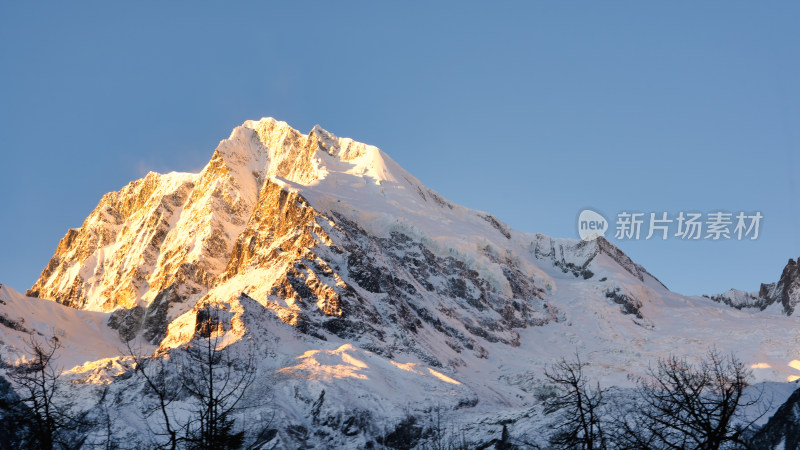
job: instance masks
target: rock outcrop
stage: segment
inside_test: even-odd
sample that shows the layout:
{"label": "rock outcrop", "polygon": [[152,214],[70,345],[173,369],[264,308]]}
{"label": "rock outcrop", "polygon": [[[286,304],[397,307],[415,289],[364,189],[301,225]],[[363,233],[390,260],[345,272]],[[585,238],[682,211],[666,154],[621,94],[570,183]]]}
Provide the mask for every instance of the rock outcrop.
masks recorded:
{"label": "rock outcrop", "polygon": [[797,305],[800,301],[800,263],[790,258],[778,281],[773,283],[766,284],[762,283],[758,292],[750,293],[736,289],[732,289],[724,293],[711,296],[712,300],[727,304],[738,309],[753,308],[764,310],[772,305],[780,305],[781,311],[789,317],[795,314]]}

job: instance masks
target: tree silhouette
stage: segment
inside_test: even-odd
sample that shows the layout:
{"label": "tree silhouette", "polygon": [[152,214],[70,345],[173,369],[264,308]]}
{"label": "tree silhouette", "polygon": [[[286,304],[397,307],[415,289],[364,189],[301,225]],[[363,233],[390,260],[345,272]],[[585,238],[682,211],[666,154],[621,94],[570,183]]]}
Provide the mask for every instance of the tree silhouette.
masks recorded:
{"label": "tree silhouette", "polygon": [[67,449],[80,447],[85,439],[80,431],[89,426],[85,414],[74,414],[71,410],[72,405],[58,397],[61,386],[60,378],[61,370],[56,366],[57,352],[62,348],[59,339],[54,335],[42,342],[31,334],[27,343],[30,358],[10,369],[8,375],[18,396],[14,419],[18,425],[17,440],[16,445],[21,448],[34,448],[47,450],[56,448]]}
{"label": "tree silhouette", "polygon": [[244,430],[236,431],[234,414],[240,410],[240,403],[246,391],[252,384],[255,378],[256,367],[252,352],[248,352],[244,360],[238,359],[220,346],[224,332],[217,309],[205,308],[198,311],[197,330],[195,338],[186,348],[183,354],[182,374],[183,386],[195,400],[194,414],[186,428],[186,440],[190,447],[202,450],[211,449],[227,449],[240,448],[244,443]]}
{"label": "tree silhouette", "polygon": [[641,379],[637,402],[620,421],[622,429],[619,435],[620,446],[630,448],[690,448],[699,449],[746,448],[745,433],[759,417],[744,421],[741,409],[759,402],[760,396],[745,401],[742,396],[752,373],[734,356],[724,357],[712,349],[700,364],[691,364],[686,359],[673,356],[659,361],[648,377]]}
{"label": "tree silhouette", "polygon": [[605,405],[604,398],[604,392],[598,384],[590,385],[583,372],[583,368],[588,364],[581,362],[580,358],[576,353],[576,360],[572,362],[562,358],[559,362],[545,371],[546,377],[555,384],[558,392],[546,402],[546,412],[551,413],[558,411],[561,419],[555,426],[555,432],[550,439],[550,444],[559,449],[583,449],[590,450],[607,448],[608,438],[601,408]]}
{"label": "tree silhouette", "polygon": [[[197,310],[196,332],[191,341],[184,346],[171,351],[168,359],[165,354],[144,358],[128,347],[135,371],[144,379],[148,390],[156,397],[157,405],[146,412],[148,416],[155,414],[161,415],[162,430],[153,430],[154,435],[163,437],[165,442],[155,444],[160,448],[174,450],[178,448],[205,450],[222,450],[242,448],[248,442],[250,447],[258,447],[274,435],[274,430],[269,430],[270,420],[246,430],[236,425],[236,416],[250,407],[243,404],[245,396],[255,380],[257,366],[252,348],[235,353],[223,345],[224,329],[218,310],[209,306]],[[185,414],[187,403],[189,415]]]}

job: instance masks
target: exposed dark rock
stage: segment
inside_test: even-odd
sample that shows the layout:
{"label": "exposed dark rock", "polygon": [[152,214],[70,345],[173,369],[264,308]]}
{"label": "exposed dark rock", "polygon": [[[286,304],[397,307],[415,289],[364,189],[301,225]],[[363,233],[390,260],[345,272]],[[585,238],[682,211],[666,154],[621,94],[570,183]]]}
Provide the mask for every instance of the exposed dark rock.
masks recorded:
{"label": "exposed dark rock", "polygon": [[780,303],[786,315],[792,315],[795,311],[797,305],[800,301],[800,263],[790,258],[784,269],[778,282],[761,285],[757,295],[733,290],[724,293],[710,296],[711,300],[728,305],[737,309],[752,308],[763,310],[773,304]]}
{"label": "exposed dark rock", "polygon": [[20,398],[6,378],[0,375],[0,449],[22,448],[24,441],[20,439],[25,430],[29,426],[29,410],[24,404],[20,402]]}
{"label": "exposed dark rock", "polygon": [[800,449],[800,390],[796,390],[768,421],[764,426],[757,430],[750,440],[751,448],[764,449],[773,449],[777,448],[792,449]]}
{"label": "exposed dark rock", "polygon": [[759,297],[770,304],[777,302],[781,303],[787,315],[792,315],[798,303],[800,303],[800,264],[792,259],[790,259],[784,269],[778,282],[770,284],[762,284],[759,293]]}
{"label": "exposed dark rock", "polygon": [[375,293],[379,293],[383,292],[381,288],[381,271],[369,262],[369,259],[363,251],[357,249],[348,255],[347,260],[349,275],[355,283],[367,291]]}
{"label": "exposed dark rock", "polygon": [[614,288],[616,289],[606,291],[605,296],[615,303],[620,305],[620,311],[625,314],[634,315],[639,319],[643,319],[640,309],[642,305],[640,301],[629,296],[622,292],[619,288]]}
{"label": "exposed dark rock", "polygon": [[29,331],[23,326],[24,320],[13,320],[3,314],[0,314],[0,325],[4,326],[11,329],[25,333],[29,333]]}
{"label": "exposed dark rock", "polygon": [[150,343],[156,344],[162,340],[166,335],[169,322],[168,313],[171,304],[182,301],[178,295],[175,288],[172,286],[159,294],[148,307],[144,319],[142,326],[143,330],[143,337]]}
{"label": "exposed dark rock", "polygon": [[414,416],[407,416],[391,431],[382,437],[378,439],[378,442],[386,447],[394,449],[413,449],[423,436],[423,427],[417,423],[417,418]]}
{"label": "exposed dark rock", "polygon": [[708,295],[703,296],[714,301],[725,304],[739,310],[746,308],[756,308],[760,310],[766,309],[770,304],[775,303],[764,298],[745,293],[741,293],[745,298],[735,302],[734,299],[726,293],[727,294],[717,294],[709,297]]}
{"label": "exposed dark rock", "polygon": [[120,338],[123,342],[127,342],[135,338],[141,328],[142,323],[145,313],[145,308],[138,306],[128,309],[118,309],[111,314],[108,321],[108,326],[113,329],[117,330]]}
{"label": "exposed dark rock", "polygon": [[503,224],[497,219],[493,216],[489,214],[483,215],[478,215],[492,225],[496,229],[505,237],[508,239],[511,239],[510,231],[507,226]]}
{"label": "exposed dark rock", "polygon": [[158,344],[166,335],[169,321],[168,314],[170,304],[182,301],[173,285],[157,295],[153,302],[146,308],[139,306],[127,309],[117,309],[109,316],[108,326],[118,331],[121,341],[127,342],[134,338],[141,331],[144,338],[152,344]]}

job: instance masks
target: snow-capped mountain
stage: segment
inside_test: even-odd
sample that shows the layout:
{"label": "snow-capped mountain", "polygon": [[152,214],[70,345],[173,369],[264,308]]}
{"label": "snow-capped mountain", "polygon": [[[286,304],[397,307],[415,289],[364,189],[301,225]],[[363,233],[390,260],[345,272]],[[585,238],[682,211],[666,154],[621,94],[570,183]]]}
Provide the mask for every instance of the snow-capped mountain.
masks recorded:
{"label": "snow-capped mountain", "polygon": [[[19,358],[25,351],[20,332],[59,329],[70,355],[61,362],[74,382],[69,394],[88,408],[96,403],[119,408],[148,402],[141,379],[123,368],[125,341],[163,356],[187,346],[200,329],[210,307],[220,312],[225,346],[237,352],[254,351],[259,355],[257,391],[273,400],[253,409],[275,417],[273,443],[286,448],[305,446],[364,446],[384,441],[408,419],[441,407],[475,444],[497,440],[505,425],[517,434],[533,432],[544,368],[559,357],[579,354],[590,363],[589,371],[605,383],[626,387],[655,360],[675,352],[698,358],[710,347],[735,354],[753,368],[756,381],[784,381],[798,377],[798,317],[793,314],[800,280],[796,262],[791,261],[778,284],[762,286],[760,297],[784,307],[753,311],[751,299],[727,293],[721,298],[686,297],[672,292],[603,237],[589,242],[516,232],[490,214],[453,204],[419,182],[378,148],[335,136],[317,126],[305,136],[285,123],[268,118],[244,123],[219,145],[200,174],[150,174],[104,197],[80,228],[69,230],[34,286],[25,297],[5,287],[0,292],[0,336],[4,359]],[[145,418],[120,412],[112,424],[117,435],[132,436],[145,427]]]}
{"label": "snow-capped mountain", "polygon": [[751,293],[735,289],[731,289],[721,294],[712,296],[711,299],[727,304],[736,308],[755,308],[761,310],[769,308],[781,311],[785,314],[790,316],[796,314],[796,307],[800,300],[800,264],[790,258],[778,281],[773,283],[761,284],[759,291]]}

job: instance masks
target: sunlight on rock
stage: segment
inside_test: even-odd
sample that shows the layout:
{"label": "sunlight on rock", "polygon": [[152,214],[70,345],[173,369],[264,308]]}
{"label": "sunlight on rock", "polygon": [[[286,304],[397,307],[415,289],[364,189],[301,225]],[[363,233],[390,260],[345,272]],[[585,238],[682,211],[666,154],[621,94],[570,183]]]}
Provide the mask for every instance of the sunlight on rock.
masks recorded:
{"label": "sunlight on rock", "polygon": [[73,380],[73,383],[82,384],[86,384],[107,385],[113,382],[114,378],[122,374],[127,370],[126,365],[122,363],[126,360],[130,363],[130,358],[126,357],[115,357],[113,358],[106,358],[95,361],[90,361],[66,371],[63,373],[77,375],[78,377]]}
{"label": "sunlight on rock", "polygon": [[771,365],[767,363],[762,363],[756,363],[751,365],[750,368],[753,369],[764,369],[771,368]]}

